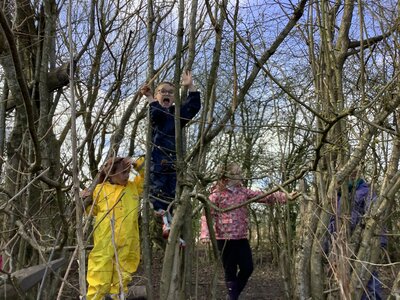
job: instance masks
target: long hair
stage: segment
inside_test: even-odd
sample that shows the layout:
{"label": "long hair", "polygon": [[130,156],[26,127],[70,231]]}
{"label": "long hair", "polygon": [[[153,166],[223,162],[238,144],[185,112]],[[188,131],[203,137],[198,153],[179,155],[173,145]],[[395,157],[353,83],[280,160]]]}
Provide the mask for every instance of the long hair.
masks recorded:
{"label": "long hair", "polygon": [[103,166],[101,168],[99,172],[99,183],[101,183],[105,181],[109,181],[109,177],[116,174],[117,171],[119,167],[124,165],[126,160],[130,158],[122,157],[110,157],[112,158],[107,159]]}

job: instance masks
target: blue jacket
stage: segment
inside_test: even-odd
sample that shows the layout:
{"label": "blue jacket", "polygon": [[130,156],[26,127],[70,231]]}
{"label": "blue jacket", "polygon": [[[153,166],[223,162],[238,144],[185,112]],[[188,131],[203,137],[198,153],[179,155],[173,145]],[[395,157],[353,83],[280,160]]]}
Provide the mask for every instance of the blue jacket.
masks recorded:
{"label": "blue jacket", "polygon": [[[372,202],[375,202],[377,197],[375,193],[371,191],[368,184],[362,179],[355,180],[355,191],[352,183],[350,182],[348,187],[351,201],[351,208],[350,229],[352,233],[355,228],[360,222],[362,218],[370,208]],[[338,199],[338,205],[340,211],[341,202],[341,198],[339,194]]]}
{"label": "blue jacket", "polygon": [[[353,183],[349,183],[349,193],[351,202],[351,206],[350,229],[352,233],[356,227],[360,222],[363,217],[369,210],[372,203],[376,201],[377,197],[375,193],[371,191],[369,184],[362,179],[355,180],[354,187]],[[332,233],[336,231],[335,217],[331,217],[329,227],[329,233]],[[381,246],[384,247],[387,245],[387,240],[386,236],[381,236]],[[341,196],[339,192],[338,197],[338,214],[340,214],[341,208]]]}
{"label": "blue jacket", "polygon": [[[158,163],[164,158],[175,160],[176,147],[175,142],[175,120],[174,122],[175,105],[168,108],[162,107],[157,101],[150,103],[150,119],[152,127],[152,159],[153,163]],[[200,97],[200,92],[189,92],[187,99],[182,105],[180,110],[181,120],[181,126],[184,127],[199,111],[201,106]]]}
{"label": "blue jacket", "polygon": [[[371,190],[369,185],[362,179],[358,179],[354,183],[349,183],[349,191],[351,206],[350,229],[352,233],[363,217],[369,210],[372,203],[377,200],[377,195]],[[367,284],[367,290],[362,294],[361,300],[371,299],[378,300],[382,299],[381,296],[381,284],[376,271],[373,271],[370,279]],[[332,233],[336,231],[335,217],[332,215],[328,229],[329,233]],[[387,246],[387,236],[382,235],[380,239],[382,248]],[[340,216],[341,206],[341,196],[339,192],[338,197],[338,213]],[[328,252],[329,244],[328,238],[326,239],[324,244],[324,249],[326,253]]]}

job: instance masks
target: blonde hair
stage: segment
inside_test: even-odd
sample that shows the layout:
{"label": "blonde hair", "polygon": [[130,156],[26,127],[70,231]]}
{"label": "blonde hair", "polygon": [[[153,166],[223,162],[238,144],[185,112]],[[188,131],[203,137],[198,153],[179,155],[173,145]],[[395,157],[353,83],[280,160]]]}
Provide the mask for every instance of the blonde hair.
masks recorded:
{"label": "blonde hair", "polygon": [[[239,164],[235,162],[229,162],[231,163],[222,164],[218,166],[217,172],[218,180],[229,179],[242,179],[242,172],[241,168]],[[236,171],[239,169],[239,172]]]}
{"label": "blonde hair", "polygon": [[163,81],[159,83],[158,84],[156,87],[155,92],[159,92],[158,91],[161,86],[166,84],[171,86],[171,87],[175,88],[175,86],[172,82],[168,81]]}

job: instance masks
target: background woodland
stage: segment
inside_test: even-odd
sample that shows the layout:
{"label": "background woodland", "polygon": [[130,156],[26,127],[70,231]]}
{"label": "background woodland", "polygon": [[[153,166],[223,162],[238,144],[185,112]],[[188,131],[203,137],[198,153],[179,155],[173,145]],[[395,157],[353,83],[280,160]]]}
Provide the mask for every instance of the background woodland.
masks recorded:
{"label": "background woodland", "polygon": [[[201,245],[198,240],[199,219],[204,209],[209,212],[208,193],[218,165],[227,161],[238,161],[243,168],[247,186],[271,192],[297,190],[302,194],[292,203],[277,208],[251,204],[253,247],[267,249],[280,269],[287,299],[359,299],[372,268],[379,265],[394,276],[387,288],[393,299],[400,297],[399,249],[400,127],[400,53],[399,24],[400,2],[393,0],[376,1],[328,0],[264,1],[259,0],[127,1],[54,1],[0,0],[0,252],[3,258],[3,272],[9,273],[63,256],[73,263],[79,260],[79,285],[68,282],[69,267],[48,276],[43,288],[37,287],[24,296],[28,299],[63,299],[66,287],[84,295],[86,291],[85,263],[91,243],[91,220],[84,215],[79,192],[90,185],[105,159],[113,155],[137,157],[150,151],[146,101],[139,93],[140,86],[170,80],[178,87],[183,70],[191,69],[202,98],[202,110],[183,133],[177,136],[177,143],[184,151],[178,153],[177,167],[179,183],[174,221],[168,244],[157,239],[148,202],[148,188],[144,193],[141,213],[142,261],[149,299],[193,299],[193,254]],[[347,191],[347,181],[354,171],[371,183],[378,197],[365,221],[364,228],[350,236],[346,214],[337,233],[342,242],[328,260],[322,248],[330,216],[336,214],[337,190]],[[159,291],[153,288],[151,268],[153,251],[162,247],[164,254]],[[389,241],[387,250],[382,251],[377,240],[384,227]],[[181,234],[188,243],[184,251],[178,247],[177,240]],[[181,90],[177,105],[185,98],[186,91]]]}

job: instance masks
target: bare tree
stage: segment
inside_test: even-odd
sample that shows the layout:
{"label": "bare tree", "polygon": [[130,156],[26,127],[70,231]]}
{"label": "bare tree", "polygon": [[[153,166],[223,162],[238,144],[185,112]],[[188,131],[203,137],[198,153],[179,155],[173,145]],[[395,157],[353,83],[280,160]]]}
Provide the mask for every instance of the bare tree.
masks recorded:
{"label": "bare tree", "polygon": [[[208,211],[207,187],[215,178],[215,166],[226,160],[241,161],[249,185],[257,185],[269,191],[298,189],[302,196],[294,205],[266,210],[254,206],[253,219],[256,226],[250,230],[260,249],[266,244],[281,268],[287,298],[320,299],[328,297],[359,299],[372,269],[380,263],[381,254],[377,240],[385,226],[391,243],[398,243],[396,215],[400,213],[397,197],[399,182],[398,165],[399,161],[398,128],[399,83],[398,6],[392,2],[314,1],[301,0],[291,3],[256,1],[147,1],[109,2],[105,1],[67,2],[0,1],[0,175],[1,252],[5,259],[4,271],[8,272],[45,262],[62,255],[70,255],[71,261],[58,295],[61,299],[64,293],[84,294],[82,268],[80,292],[69,285],[76,263],[77,249],[72,256],[64,250],[77,247],[76,226],[85,234],[79,257],[83,258],[82,249],[90,246],[90,219],[83,215],[83,206],[77,198],[78,178],[81,188],[95,185],[98,168],[107,157],[117,155],[137,156],[151,151],[146,115],[147,108],[138,91],[144,83],[153,84],[166,79],[174,81],[178,88],[182,70],[191,69],[202,95],[202,111],[181,135],[178,109],[176,122],[178,153],[178,184],[175,213],[170,236],[165,248],[160,290],[154,290],[152,251],[148,190],[144,193],[142,217],[143,254],[149,299],[187,299],[193,296],[192,259],[196,248],[194,226],[203,207]],[[344,205],[340,214],[337,210],[337,192],[341,190],[343,204],[348,202],[348,177],[356,169],[361,169],[377,193],[377,200],[365,220],[365,226],[353,234],[348,230],[351,205]],[[336,245],[328,257],[322,246],[329,238],[327,227],[332,217],[337,219]],[[53,280],[53,288],[33,291],[38,296],[53,300],[60,280]],[[399,275],[391,288],[394,297],[398,296]],[[187,249],[178,248],[181,235],[188,242]],[[389,242],[387,259],[397,259]],[[182,90],[176,102],[177,109],[186,92]],[[71,146],[76,154],[73,170]],[[213,258],[218,259],[217,248],[213,247]],[[68,4],[73,6],[68,23]]]}
{"label": "bare tree", "polygon": [[[370,37],[373,33],[369,27],[366,33],[364,19],[360,18],[360,26],[361,40],[352,39],[356,3],[351,1],[332,3],[322,2],[310,6],[308,35],[310,60],[314,79],[313,85],[316,99],[315,107],[318,113],[317,120],[315,167],[315,195],[307,200],[302,209],[303,218],[298,237],[302,239],[301,251],[296,256],[298,267],[297,279],[300,298],[323,298],[325,287],[326,269],[333,270],[340,298],[359,299],[364,291],[363,287],[370,278],[371,271],[357,263],[349,263],[348,258],[355,256],[357,261],[370,261],[376,255],[372,254],[378,250],[375,238],[366,243],[365,238],[381,233],[384,213],[393,199],[382,187],[378,195],[378,200],[370,215],[373,224],[365,228],[361,237],[350,236],[349,223],[341,218],[336,204],[338,189],[342,194],[342,202],[341,214],[349,215],[351,210],[348,197],[347,180],[352,172],[360,165],[368,163],[366,159],[372,140],[377,138],[383,124],[393,117],[392,112],[398,108],[399,100],[397,96],[391,96],[398,74],[392,73],[393,77],[381,86],[376,87],[377,93],[367,94],[366,78],[370,76],[374,64],[368,61],[374,56],[377,44],[385,41],[392,33],[391,26],[380,34]],[[329,261],[329,266],[323,263],[326,259],[323,245],[327,239],[326,232],[331,215],[341,220],[338,226],[336,240],[343,242],[336,247],[342,251],[334,256],[335,261]],[[352,122],[348,116],[354,116],[363,129],[357,132],[360,136],[353,139]],[[350,239],[363,246],[351,254]],[[395,179],[387,170],[380,170],[379,178],[389,177]],[[351,81],[347,72],[355,74],[358,79],[355,83]],[[362,5],[356,7],[361,14],[364,10],[373,8]],[[351,70],[352,65],[360,66],[357,70]],[[310,234],[313,238],[313,243],[310,249]],[[372,119],[370,111],[377,111]],[[307,238],[302,230],[307,230]],[[374,178],[372,185],[377,185]],[[391,186],[396,187],[395,181]],[[313,24],[317,24],[317,31]],[[364,169],[365,176],[368,170]]]}

